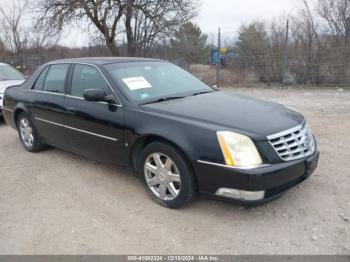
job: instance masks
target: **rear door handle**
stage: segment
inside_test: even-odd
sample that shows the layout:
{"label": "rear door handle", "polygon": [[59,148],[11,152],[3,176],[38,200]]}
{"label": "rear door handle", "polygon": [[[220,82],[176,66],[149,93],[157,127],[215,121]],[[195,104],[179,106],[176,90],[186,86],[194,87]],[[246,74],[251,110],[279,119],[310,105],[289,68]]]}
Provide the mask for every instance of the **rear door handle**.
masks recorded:
{"label": "rear door handle", "polygon": [[75,114],[76,113],[76,109],[72,107],[67,107],[67,111],[70,113]]}

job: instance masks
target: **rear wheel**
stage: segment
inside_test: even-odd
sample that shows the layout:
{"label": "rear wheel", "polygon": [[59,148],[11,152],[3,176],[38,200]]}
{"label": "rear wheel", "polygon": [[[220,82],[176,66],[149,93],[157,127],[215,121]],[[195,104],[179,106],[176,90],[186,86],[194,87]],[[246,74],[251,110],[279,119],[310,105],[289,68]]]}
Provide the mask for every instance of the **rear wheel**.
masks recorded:
{"label": "rear wheel", "polygon": [[142,166],[140,169],[140,176],[142,179],[146,189],[150,194],[153,200],[159,204],[171,208],[179,208],[186,204],[196,196],[196,189],[194,176],[191,168],[185,157],[176,149],[167,143],[161,142],[153,142],[145,148],[142,154]]}
{"label": "rear wheel", "polygon": [[18,131],[21,142],[25,149],[30,152],[37,152],[42,150],[46,147],[45,146],[40,140],[37,132],[34,126],[29,117],[26,113],[22,112],[19,116],[17,122]]}

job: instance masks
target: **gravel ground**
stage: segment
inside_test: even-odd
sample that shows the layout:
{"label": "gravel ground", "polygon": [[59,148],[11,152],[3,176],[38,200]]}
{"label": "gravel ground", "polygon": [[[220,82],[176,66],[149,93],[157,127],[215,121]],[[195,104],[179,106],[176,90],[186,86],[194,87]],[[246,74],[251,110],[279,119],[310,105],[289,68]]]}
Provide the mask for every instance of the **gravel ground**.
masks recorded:
{"label": "gravel ground", "polygon": [[217,201],[200,198],[182,210],[172,210],[161,207],[152,202],[145,192],[139,180],[128,170],[95,162],[55,148],[36,154],[26,153],[19,142],[16,131],[2,123],[0,129],[0,254],[204,254],[350,254],[350,91],[323,90],[233,89],[233,91],[286,104],[297,109],[305,114],[318,141],[321,156],[318,168],[312,177],[274,202],[256,208],[248,209]]}

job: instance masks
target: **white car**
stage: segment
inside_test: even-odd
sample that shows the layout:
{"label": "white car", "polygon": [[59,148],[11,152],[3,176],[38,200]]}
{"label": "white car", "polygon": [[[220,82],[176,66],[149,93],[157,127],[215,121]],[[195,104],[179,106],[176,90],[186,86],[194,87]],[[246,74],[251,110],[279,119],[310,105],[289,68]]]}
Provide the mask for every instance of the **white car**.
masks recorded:
{"label": "white car", "polygon": [[3,98],[6,88],[13,86],[22,84],[25,80],[25,77],[18,71],[13,67],[9,65],[4,63],[0,63],[0,117],[2,114],[3,102]]}

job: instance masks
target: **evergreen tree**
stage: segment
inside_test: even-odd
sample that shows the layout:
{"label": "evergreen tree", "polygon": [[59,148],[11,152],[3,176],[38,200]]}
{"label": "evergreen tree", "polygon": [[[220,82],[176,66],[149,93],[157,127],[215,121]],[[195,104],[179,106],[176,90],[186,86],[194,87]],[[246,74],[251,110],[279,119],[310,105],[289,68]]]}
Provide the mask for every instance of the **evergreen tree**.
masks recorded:
{"label": "evergreen tree", "polygon": [[207,35],[202,33],[201,29],[196,25],[190,22],[180,27],[180,28],[175,34],[173,39],[171,39],[171,46],[172,50],[176,55],[180,56],[185,60],[187,64],[197,63],[201,63],[206,62],[208,58],[209,50],[207,43]]}

